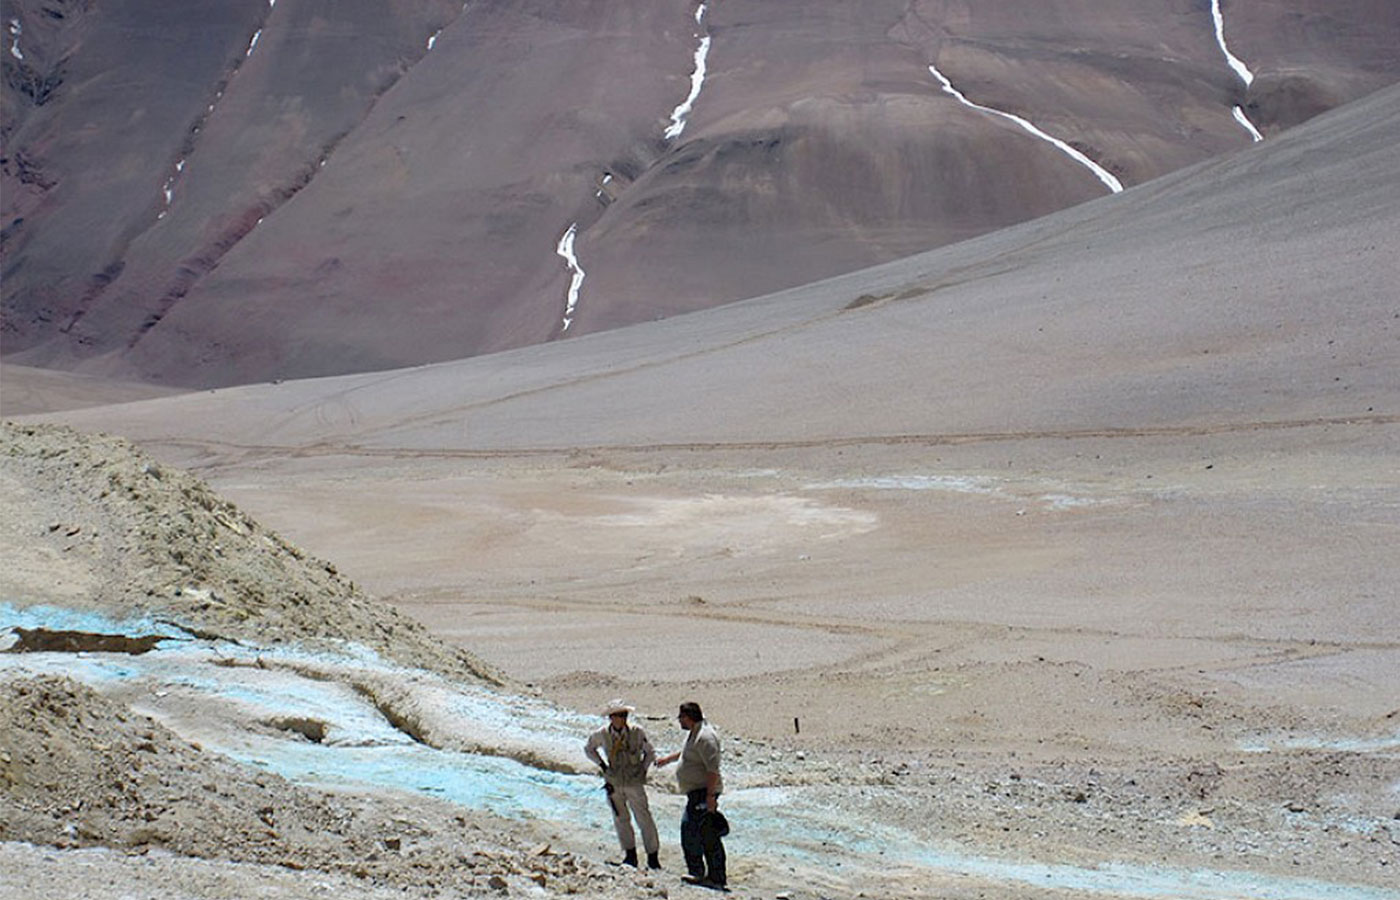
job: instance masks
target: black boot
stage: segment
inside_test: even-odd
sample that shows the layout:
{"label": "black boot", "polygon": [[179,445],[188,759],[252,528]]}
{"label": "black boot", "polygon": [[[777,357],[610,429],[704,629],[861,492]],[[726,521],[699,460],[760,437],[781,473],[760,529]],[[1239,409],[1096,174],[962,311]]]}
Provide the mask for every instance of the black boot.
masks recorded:
{"label": "black boot", "polygon": [[639,864],[637,852],[635,848],[625,850],[623,861],[622,864],[634,867],[638,867]]}
{"label": "black boot", "polygon": [[658,852],[651,852],[647,854],[647,865],[649,869],[661,869]]}

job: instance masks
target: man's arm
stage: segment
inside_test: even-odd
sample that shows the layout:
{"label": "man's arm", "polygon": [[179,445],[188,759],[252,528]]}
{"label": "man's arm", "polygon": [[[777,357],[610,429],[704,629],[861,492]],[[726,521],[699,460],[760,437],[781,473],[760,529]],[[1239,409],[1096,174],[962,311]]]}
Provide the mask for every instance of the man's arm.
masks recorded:
{"label": "man's arm", "polygon": [[608,768],[606,761],[599,754],[598,749],[602,744],[602,739],[601,732],[594,732],[589,738],[585,745],[584,750],[586,757],[606,773]]}
{"label": "man's arm", "polygon": [[697,742],[696,747],[706,771],[706,789],[707,809],[711,811],[717,811],[717,799],[721,777],[721,749],[718,737],[710,730],[704,735],[704,739]]}

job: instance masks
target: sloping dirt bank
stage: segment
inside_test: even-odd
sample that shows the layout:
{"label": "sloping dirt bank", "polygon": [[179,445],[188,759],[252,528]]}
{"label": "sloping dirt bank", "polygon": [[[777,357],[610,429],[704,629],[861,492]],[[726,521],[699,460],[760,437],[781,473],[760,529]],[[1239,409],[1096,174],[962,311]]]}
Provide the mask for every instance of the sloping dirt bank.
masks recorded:
{"label": "sloping dirt bank", "polygon": [[449,648],[392,608],[372,600],[330,562],[316,559],[263,527],[186,472],[161,465],[121,439],[103,436],[81,437],[65,428],[0,424],[1,480],[6,496],[5,536],[9,559],[0,587],[6,598],[23,603],[52,602],[119,615],[171,619],[195,633],[268,644],[290,641],[353,642],[407,664],[463,678],[497,680],[495,673],[465,651]]}

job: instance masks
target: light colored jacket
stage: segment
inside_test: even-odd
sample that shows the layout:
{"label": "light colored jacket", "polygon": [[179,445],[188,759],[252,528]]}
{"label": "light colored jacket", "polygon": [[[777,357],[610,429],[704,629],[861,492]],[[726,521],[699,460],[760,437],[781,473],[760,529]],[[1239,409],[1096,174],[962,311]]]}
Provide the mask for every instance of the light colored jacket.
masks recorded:
{"label": "light colored jacket", "polygon": [[604,777],[607,782],[618,786],[645,783],[647,772],[655,762],[656,754],[644,730],[640,727],[629,723],[625,730],[617,732],[608,724],[589,736],[584,748],[585,755],[594,763],[601,766],[606,763],[607,771]]}
{"label": "light colored jacket", "polygon": [[[719,774],[721,761],[721,743],[717,732],[707,721],[703,721],[688,735],[682,751],[676,775],[680,791],[687,793],[708,787],[708,777],[710,773]],[[716,793],[722,792],[723,783],[721,778],[717,784]]]}

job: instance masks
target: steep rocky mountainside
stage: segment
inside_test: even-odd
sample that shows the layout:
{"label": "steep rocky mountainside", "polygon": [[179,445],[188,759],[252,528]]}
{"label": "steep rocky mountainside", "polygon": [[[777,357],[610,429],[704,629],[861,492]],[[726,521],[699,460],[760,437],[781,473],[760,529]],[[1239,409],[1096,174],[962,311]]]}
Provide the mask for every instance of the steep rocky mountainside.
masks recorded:
{"label": "steep rocky mountainside", "polygon": [[766,293],[959,240],[1066,207],[1264,138],[1400,78],[1400,8],[1387,0],[1172,0],[1060,0],[819,2],[723,0],[459,3],[454,0],[248,0],[159,4],[146,0],[22,0],[6,5],[3,100],[3,347],[10,361],[194,386],[374,369],[468,356],[638,322]]}

